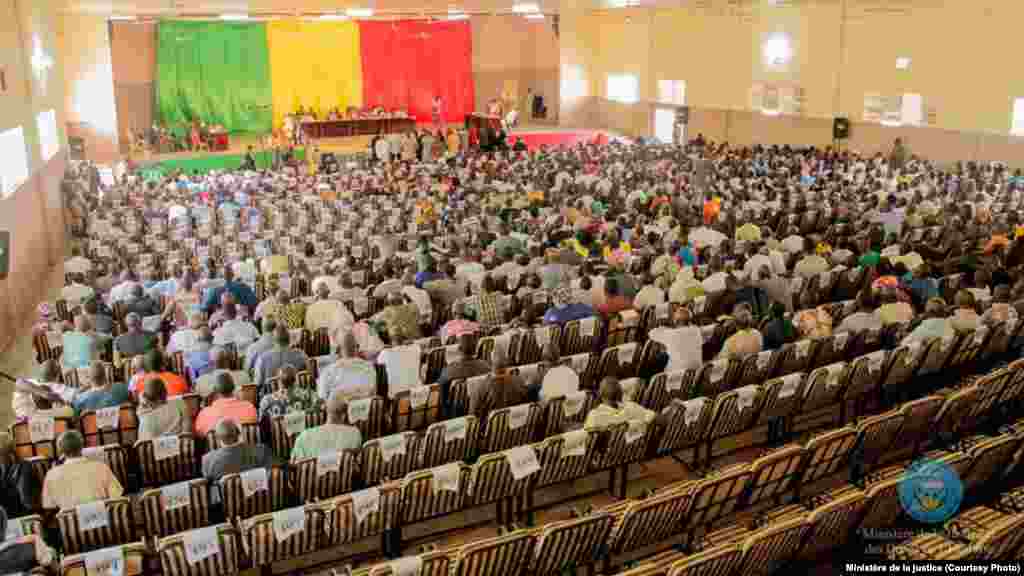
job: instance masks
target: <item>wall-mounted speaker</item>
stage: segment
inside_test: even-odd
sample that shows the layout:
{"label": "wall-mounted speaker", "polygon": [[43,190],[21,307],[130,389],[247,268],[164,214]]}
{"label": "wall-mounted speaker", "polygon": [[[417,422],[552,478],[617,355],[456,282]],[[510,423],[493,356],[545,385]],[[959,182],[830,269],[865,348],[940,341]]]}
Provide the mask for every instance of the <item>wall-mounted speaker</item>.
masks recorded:
{"label": "wall-mounted speaker", "polygon": [[833,140],[844,140],[849,138],[850,134],[850,123],[847,117],[834,118],[833,131]]}

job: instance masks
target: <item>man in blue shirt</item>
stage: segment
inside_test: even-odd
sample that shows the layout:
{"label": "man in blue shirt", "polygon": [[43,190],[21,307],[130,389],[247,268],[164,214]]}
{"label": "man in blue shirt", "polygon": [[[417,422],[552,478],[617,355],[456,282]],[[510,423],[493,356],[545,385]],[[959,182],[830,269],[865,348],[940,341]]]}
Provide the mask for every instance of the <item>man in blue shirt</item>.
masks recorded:
{"label": "man in blue shirt", "polygon": [[128,386],[124,383],[111,383],[107,381],[105,365],[97,362],[90,365],[89,369],[92,382],[92,388],[80,393],[73,399],[73,406],[76,416],[87,410],[95,410],[117,406],[131,401],[131,396]]}
{"label": "man in blue shirt", "polygon": [[576,302],[571,302],[571,291],[567,285],[563,285],[553,291],[554,306],[548,309],[543,318],[544,323],[549,324],[563,324],[570,321],[591,317],[596,315],[595,311],[591,306]]}
{"label": "man in blue shirt", "polygon": [[224,292],[229,292],[235,297],[235,301],[240,304],[245,306],[250,310],[254,310],[259,303],[254,292],[249,286],[239,282],[235,282],[233,272],[230,266],[224,268],[224,277],[225,281],[223,285],[212,289],[207,294],[202,305],[202,310],[209,314],[218,307],[221,301],[221,297]]}

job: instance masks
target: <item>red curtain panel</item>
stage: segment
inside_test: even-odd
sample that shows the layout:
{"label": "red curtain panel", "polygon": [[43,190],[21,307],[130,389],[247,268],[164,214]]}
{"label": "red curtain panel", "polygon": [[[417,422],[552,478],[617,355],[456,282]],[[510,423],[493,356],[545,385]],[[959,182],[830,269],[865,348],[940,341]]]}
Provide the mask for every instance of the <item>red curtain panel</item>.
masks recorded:
{"label": "red curtain panel", "polygon": [[473,112],[475,97],[472,70],[472,32],[468,21],[440,22],[406,21],[386,22],[363,21],[359,23],[363,79],[363,103],[366,108],[382,106],[388,110],[405,109],[420,122],[430,122],[434,95],[439,95],[442,100],[442,115],[447,122],[461,123],[465,115]]}

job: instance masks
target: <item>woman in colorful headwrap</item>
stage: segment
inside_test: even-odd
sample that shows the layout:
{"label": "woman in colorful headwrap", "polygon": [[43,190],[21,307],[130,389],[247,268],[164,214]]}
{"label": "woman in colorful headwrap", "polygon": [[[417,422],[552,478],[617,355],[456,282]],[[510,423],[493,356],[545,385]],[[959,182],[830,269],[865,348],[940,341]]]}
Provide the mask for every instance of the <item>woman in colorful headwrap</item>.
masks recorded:
{"label": "woman in colorful headwrap", "polygon": [[705,226],[709,226],[716,221],[721,211],[721,199],[717,197],[713,197],[709,194],[707,196],[703,206],[703,218]]}

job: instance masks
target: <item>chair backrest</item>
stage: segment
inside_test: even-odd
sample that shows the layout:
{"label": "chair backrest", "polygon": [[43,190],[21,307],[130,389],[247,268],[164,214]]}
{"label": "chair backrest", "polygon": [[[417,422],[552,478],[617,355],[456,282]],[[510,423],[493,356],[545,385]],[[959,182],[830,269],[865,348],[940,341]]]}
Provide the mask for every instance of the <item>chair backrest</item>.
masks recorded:
{"label": "chair backrest", "polygon": [[[244,443],[255,445],[263,443],[262,442],[259,422],[244,422],[239,424],[242,434],[241,438]],[[213,451],[220,448],[220,444],[217,438],[215,429],[211,429],[206,433],[207,451]]]}
{"label": "chair backrest", "polygon": [[857,430],[851,427],[847,427],[839,429],[828,431],[812,437],[806,444],[804,454],[804,460],[801,466],[803,473],[801,480],[802,485],[807,486],[823,478],[831,476],[849,463],[851,453],[857,443]]}
{"label": "chair backrest", "polygon": [[[239,535],[235,527],[229,523],[176,534],[159,540],[156,547],[161,562],[162,574],[166,576],[231,576],[239,573]],[[209,540],[196,538],[197,549],[200,542],[216,542],[216,548],[211,550],[212,554],[193,563],[189,561],[189,555],[186,550],[187,543],[200,532],[205,530],[204,536],[210,536]]]}
{"label": "chair backrest", "polygon": [[124,446],[133,446],[138,437],[139,422],[134,405],[124,404],[116,409],[117,416],[113,416],[114,408],[99,410],[85,410],[80,416],[80,425],[86,446],[101,446],[109,444],[118,444]]}
{"label": "chair backrest", "polygon": [[805,559],[811,559],[818,558],[820,553],[841,548],[849,542],[853,534],[853,530],[858,522],[866,504],[865,494],[859,490],[854,490],[849,493],[814,507],[807,519],[811,527],[811,532],[807,539],[806,545],[801,556]]}
{"label": "chair backrest", "polygon": [[741,432],[751,427],[756,420],[763,402],[764,394],[759,386],[752,385],[720,394],[715,398],[712,419],[709,429],[708,439],[712,441]]}
{"label": "chair backrest", "polygon": [[[435,551],[424,553],[417,555],[422,563],[420,569],[419,576],[449,576],[452,559],[448,551]],[[354,573],[353,576],[398,576],[398,573],[392,563],[381,563],[374,566],[360,570]]]}
{"label": "chair backrest", "polygon": [[478,450],[479,432],[479,420],[474,416],[466,416],[436,423],[429,426],[424,437],[422,467],[430,468],[452,462],[468,460],[475,456]]}
{"label": "chair backrest", "polygon": [[342,495],[322,503],[324,507],[330,511],[327,520],[328,527],[326,531],[329,541],[324,544],[334,547],[348,544],[372,536],[379,535],[398,526],[402,505],[402,492],[401,483],[395,482],[363,490]]}
{"label": "chair backrest", "polygon": [[74,427],[73,419],[64,417],[36,417],[16,422],[10,426],[11,436],[14,442],[15,452],[20,458],[25,459],[33,457],[42,457],[53,458],[58,457],[57,440],[61,433]]}
{"label": "chair backrest", "polygon": [[591,565],[599,560],[604,546],[611,532],[615,519],[611,514],[599,512],[575,519],[550,523],[544,526],[537,540],[532,574],[560,574],[567,570],[575,570],[583,566]]}
{"label": "chair backrest", "polygon": [[[403,524],[409,524],[442,516],[460,510],[468,500],[467,494],[473,468],[465,463],[457,462],[447,466],[409,473],[402,481],[402,503],[401,511]],[[453,467],[458,470],[456,490],[450,490],[451,486],[435,485],[435,474],[454,473]]]}
{"label": "chair backrest", "polygon": [[271,444],[274,456],[282,460],[288,460],[294,445],[295,438],[304,430],[322,425],[326,420],[326,413],[322,410],[292,413],[270,417]]}
{"label": "chair backrest", "polygon": [[267,482],[266,489],[259,489],[247,494],[243,474],[227,474],[218,481],[224,506],[225,518],[233,520],[245,519],[261,514],[265,514],[284,508],[287,490],[285,471],[281,468],[275,466],[267,470],[266,478]]}
{"label": "chair backrest", "polygon": [[754,461],[750,466],[751,476],[750,484],[744,505],[753,506],[766,500],[781,501],[784,496],[795,491],[803,470],[802,466],[805,454],[802,445],[791,444],[776,449]]}
{"label": "chair backrest", "polygon": [[710,397],[732,389],[742,365],[738,360],[729,358],[727,359],[717,359],[704,363],[695,380],[694,394]]}
{"label": "chair backrest", "polygon": [[737,543],[718,546],[692,554],[674,562],[668,567],[667,576],[698,576],[723,574],[732,574],[738,569],[744,557],[744,552]]}
{"label": "chair backrest", "polygon": [[[142,541],[118,546],[124,559],[123,576],[139,576],[146,573],[145,560],[147,549]],[[66,555],[61,562],[61,576],[87,576],[86,558],[88,554]]]}
{"label": "chair backrest", "polygon": [[680,488],[666,491],[642,500],[630,501],[620,519],[616,524],[608,540],[612,552],[618,554],[624,553],[668,539],[678,532],[682,519],[691,505],[694,494],[692,484],[687,484]]}
{"label": "chair backrest", "polygon": [[844,392],[844,399],[849,400],[859,399],[875,392],[883,381],[885,368],[887,367],[888,351],[881,350],[860,356],[851,362],[847,379],[848,383]]}
{"label": "chair backrest", "polygon": [[544,405],[545,418],[544,433],[544,438],[559,434],[567,429],[581,427],[585,420],[587,415],[596,403],[596,397],[589,391],[581,390],[571,395],[545,399]]}
{"label": "chair backrest", "polygon": [[337,467],[334,466],[334,462],[323,457],[302,459],[289,464],[293,475],[296,495],[301,502],[312,502],[329,499],[351,490],[358,470],[357,457],[353,451],[340,451],[337,455]]}
{"label": "chair backrest", "polygon": [[661,454],[673,453],[686,448],[694,447],[707,436],[715,402],[705,397],[698,397],[684,401],[675,399],[667,409],[668,416],[664,431],[661,436],[657,452]]}
{"label": "chair backrest", "polygon": [[467,505],[482,505],[502,499],[520,495],[526,489],[529,476],[517,480],[514,476],[506,453],[484,454],[473,466],[468,495],[469,499]]}
{"label": "chair backrest", "polygon": [[102,501],[59,511],[56,518],[61,536],[62,548],[66,554],[76,554],[127,543],[134,541],[134,524],[132,516],[132,504],[129,498],[124,497]]}
{"label": "chair backrest", "polygon": [[144,516],[146,536],[153,539],[159,539],[176,533],[204,527],[209,523],[209,487],[206,479],[194,479],[144,491],[138,499]]}
{"label": "chair backrest", "polygon": [[763,401],[755,426],[765,424],[773,420],[792,416],[802,407],[807,383],[806,375],[800,371],[769,380],[761,386]]}
{"label": "chair backrest", "polygon": [[106,463],[123,487],[129,486],[128,462],[128,453],[124,446],[116,444],[109,444],[104,446],[90,447],[83,449],[83,456],[89,458],[93,458],[99,461]]}
{"label": "chair backrest", "polygon": [[[386,405],[384,398],[377,396],[369,398],[349,402],[363,402],[369,405],[365,418],[361,418],[357,421],[350,421],[349,424],[358,428],[364,441],[370,439],[379,437],[384,432],[387,418]],[[350,405],[350,415],[352,412]]]}
{"label": "chair backrest", "polygon": [[844,362],[836,362],[815,369],[808,375],[804,386],[802,403],[799,410],[804,414],[810,414],[822,409],[832,407],[838,403],[843,396],[850,375],[849,366]]}
{"label": "chair backrest", "polygon": [[904,414],[898,411],[891,411],[883,414],[867,417],[857,424],[858,434],[858,450],[861,463],[866,469],[870,469],[894,444],[899,434],[905,419]]}
{"label": "chair backrest", "polygon": [[461,547],[457,553],[455,569],[453,576],[481,576],[499,574],[521,574],[526,572],[532,560],[535,537],[532,532],[521,530],[500,537],[476,542]]}
{"label": "chair backrest", "polygon": [[977,404],[982,391],[976,386],[968,386],[946,397],[945,403],[935,417],[932,431],[935,436],[943,441],[950,441],[960,435],[963,431],[973,429],[973,424],[968,417],[972,414],[973,406]]}
{"label": "chair backrest", "polygon": [[483,452],[495,452],[522,445],[527,444],[532,440],[535,432],[539,427],[542,414],[540,407],[536,404],[521,404],[516,406],[508,407],[490,411],[487,416],[486,430],[482,448]]}
{"label": "chair backrest", "polygon": [[136,443],[134,448],[141,475],[142,486],[157,486],[181,481],[193,478],[199,473],[199,461],[194,439],[190,434],[176,435],[177,443],[168,437],[161,437],[150,440],[141,440]]}
{"label": "chair backrest", "polygon": [[418,468],[419,464],[421,438],[416,432],[408,431],[370,440],[364,443],[361,453],[362,471],[362,476],[366,485],[370,486],[391,480],[399,480],[403,478],[410,472]]}
{"label": "chair backrest", "polygon": [[[423,402],[424,390],[416,390],[417,397],[413,398],[413,391],[407,390],[395,394],[391,400],[391,420],[394,430],[398,432],[409,430],[424,430],[430,425],[442,419],[442,407],[440,401],[440,386],[436,384],[430,384],[425,394],[426,398]],[[417,405],[413,406],[414,399]]]}
{"label": "chair backrest", "polygon": [[1000,436],[985,440],[970,448],[968,452],[972,459],[972,464],[967,475],[963,479],[965,493],[975,490],[1001,474],[1011,461],[1021,444],[1021,438],[1015,435],[1005,434]]}
{"label": "chair backrest", "polygon": [[580,430],[568,433],[550,436],[540,443],[534,446],[541,469],[536,477],[534,487],[540,487],[570,481],[587,475],[589,462],[593,459],[592,451],[596,444],[596,434],[589,431]]}
{"label": "chair backrest", "polygon": [[711,477],[697,482],[693,489],[692,499],[685,516],[685,528],[691,530],[712,524],[718,520],[732,514],[739,506],[752,476],[749,463],[730,467]]}
{"label": "chair backrest", "polygon": [[746,538],[741,546],[744,553],[744,561],[740,573],[767,576],[775,572],[781,566],[785,565],[797,555],[805,542],[810,527],[805,514],[795,518],[770,524],[756,531]]}
{"label": "chair backrest", "polygon": [[[239,530],[244,550],[252,565],[258,567],[268,566],[275,562],[312,553],[318,549],[321,543],[321,538],[325,533],[325,519],[329,511],[323,506],[313,504],[257,516],[239,522]],[[296,522],[301,519],[301,528],[291,528],[289,524]],[[285,530],[285,534],[278,535],[278,530]]]}

